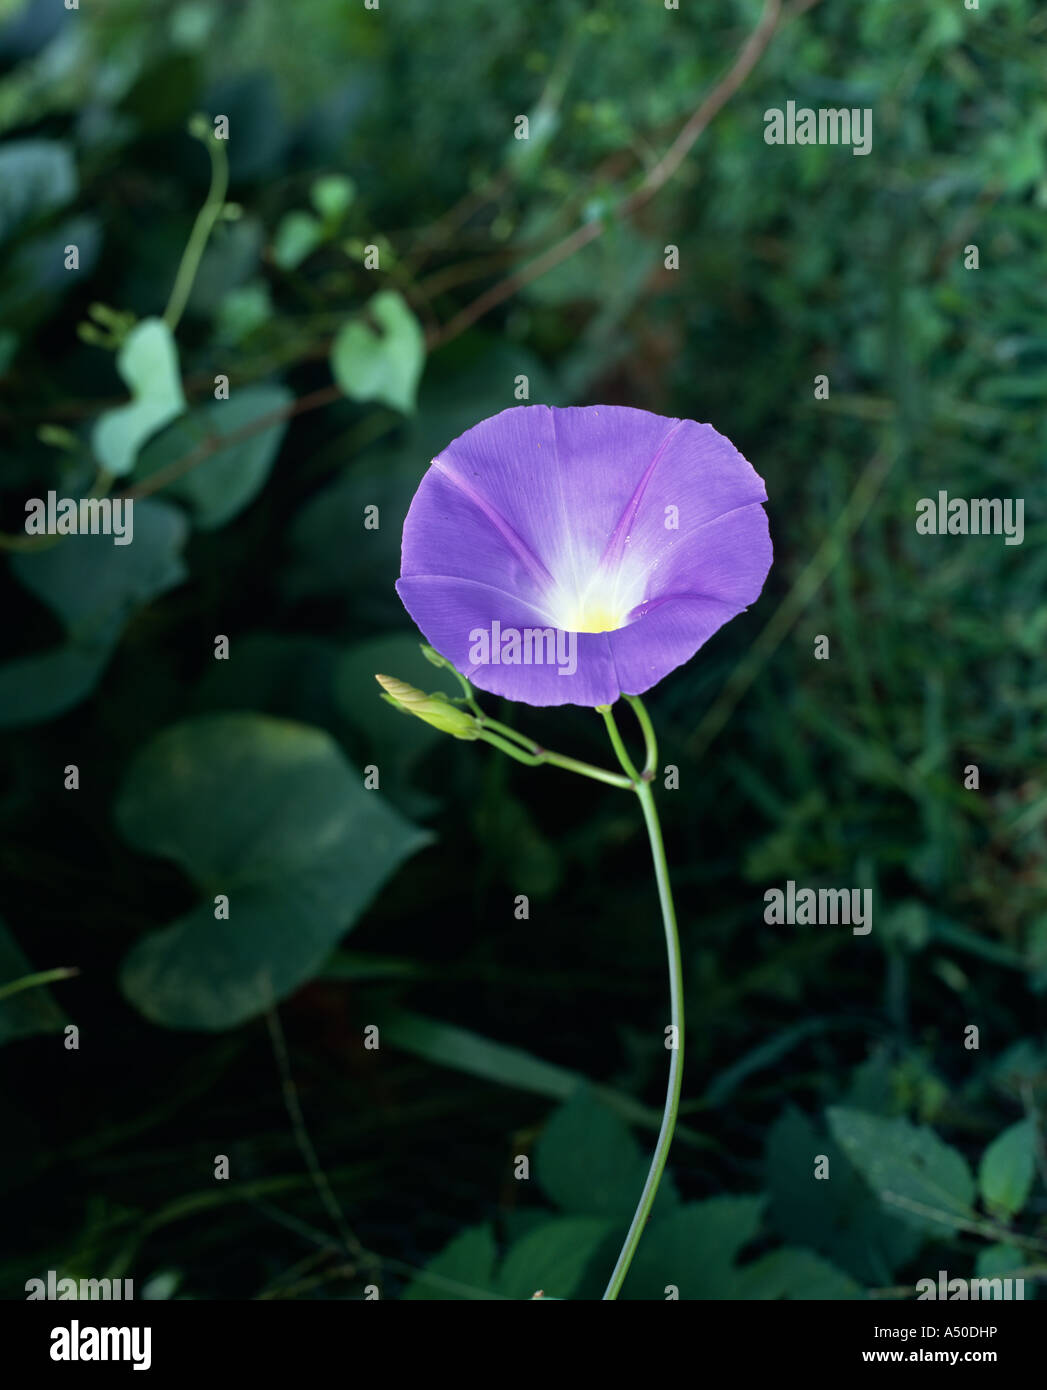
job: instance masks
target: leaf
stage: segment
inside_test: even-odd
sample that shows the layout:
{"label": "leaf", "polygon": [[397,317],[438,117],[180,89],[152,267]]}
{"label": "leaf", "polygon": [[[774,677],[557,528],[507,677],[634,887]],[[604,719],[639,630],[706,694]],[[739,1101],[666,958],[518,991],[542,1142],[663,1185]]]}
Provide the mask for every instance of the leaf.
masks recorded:
{"label": "leaf", "polygon": [[382,1040],[442,1065],[452,1067],[478,1077],[557,1099],[565,1099],[584,1081],[580,1074],[537,1058],[520,1049],[493,1042],[458,1026],[427,1018],[406,1009],[391,1009],[378,1015]]}
{"label": "leaf", "polygon": [[[642,1150],[618,1115],[594,1095],[590,1087],[582,1087],[555,1112],[543,1130],[535,1151],[535,1176],[548,1198],[568,1212],[629,1219],[634,1211],[648,1173],[651,1155]],[[654,1218],[668,1214],[680,1204],[671,1176],[664,1174],[654,1206]]]}
{"label": "leaf", "polygon": [[1019,1040],[1006,1049],[992,1067],[992,1077],[995,1085],[1017,1101],[1027,1089],[1042,1088],[1047,1077],[1047,1049],[1037,1040],[1026,1038]]}
{"label": "leaf", "polygon": [[680,1299],[732,1299],[736,1275],[733,1264],[740,1250],[757,1235],[765,1198],[753,1196],[720,1196],[686,1205],[668,1217],[651,1224],[639,1246],[621,1295],[630,1299],[665,1299],[667,1286],[676,1286]]}
{"label": "leaf", "polygon": [[[889,1285],[895,1270],[912,1257],[920,1247],[922,1235],[911,1226],[885,1210],[834,1141],[797,1109],[788,1107],[771,1128],[766,1149],[766,1179],[770,1195],[769,1222],[787,1242],[809,1246],[867,1285]],[[815,1177],[815,1160],[822,1154],[829,1160],[829,1178]],[[867,1063],[861,1071],[866,1080],[871,1074]]]}
{"label": "leaf", "polygon": [[187,572],[179,554],[187,534],[186,522],[176,509],[164,503],[145,498],[134,503],[130,544],[117,544],[114,534],[72,534],[45,550],[14,555],[11,565],[20,582],[52,610],[70,637],[83,644],[107,645],[122,629],[131,615],[147,602],[185,579]]}
{"label": "leaf", "polygon": [[[310,727],[259,715],[230,713],[204,716],[162,731],[136,759],[126,778],[115,810],[124,837],[140,851],[173,860],[185,870],[204,896],[196,909],[136,944],[123,963],[120,980],[126,996],[151,1020],[173,1027],[222,1030],[264,1010],[319,972],[339,938],[350,928],[384,882],[407,857],[432,838],[388,808],[378,793],[367,790],[329,735]],[[216,894],[229,896],[229,920],[215,919]]]}
{"label": "leaf", "polygon": [[150,318],[141,321],[128,335],[116,357],[117,370],[133,396],[130,403],[106,412],[97,421],[92,434],[92,448],[104,467],[114,476],[122,476],[132,469],[142,445],[155,433],[185,411],[186,404],[182,389],[177,350],[171,331],[162,319]]}
{"label": "leaf", "polygon": [[[580,1073],[542,1060],[521,1049],[497,1043],[461,1027],[425,1017],[409,1009],[387,1008],[377,1015],[383,1040],[436,1063],[482,1078],[559,1100],[567,1100],[579,1086],[590,1084]],[[655,1131],[661,1126],[662,1113],[642,1105],[627,1095],[603,1086],[593,1086],[593,1091],[624,1119]],[[679,1125],[676,1131],[676,1141],[698,1148],[710,1147],[711,1140]]]}
{"label": "leaf", "polygon": [[1029,1256],[1019,1248],[1005,1243],[997,1243],[980,1249],[976,1258],[975,1271],[978,1277],[1005,1277],[1030,1263]]}
{"label": "leaf", "polygon": [[97,684],[111,656],[111,647],[89,649],[71,643],[42,654],[15,659],[0,666],[0,728],[22,727],[44,722],[72,708],[91,693]]}
{"label": "leaf", "polygon": [[496,1286],[498,1292],[510,1299],[531,1299],[539,1289],[548,1296],[563,1299],[571,1297],[581,1281],[588,1263],[612,1228],[611,1222],[591,1217],[571,1216],[546,1222],[517,1241],[509,1250],[499,1273]]}
{"label": "leaf", "polygon": [[[36,986],[0,999],[0,1045],[13,1040],[38,1034],[61,1031],[67,1019],[45,986]],[[0,919],[0,986],[4,986],[33,973],[33,968],[5,924]]]}
{"label": "leaf", "polygon": [[990,1212],[1012,1217],[1021,1211],[1030,1193],[1035,1173],[1036,1130],[1034,1122],[1028,1118],[1014,1124],[1001,1133],[984,1152],[979,1168],[978,1184],[982,1199]]}
{"label": "leaf", "polygon": [[42,722],[68,710],[89,694],[102,676],[130,618],[154,598],[182,582],[187,574],[180,554],[188,529],[182,514],[167,504],[146,498],[134,504],[133,543],[115,546],[113,537],[101,534],[70,535],[46,550],[12,556],[11,567],[22,583],[54,612],[67,632],[66,644],[0,665],[0,727],[14,727]]}
{"label": "leaf", "polygon": [[405,1300],[474,1300],[493,1297],[496,1249],[491,1225],[485,1224],[463,1230],[436,1256],[426,1265],[425,1270],[410,1283],[401,1296]]}
{"label": "leaf", "polygon": [[273,244],[273,259],[282,269],[294,270],[326,239],[322,223],[310,213],[300,210],[294,210],[285,214],[278,225]]}
{"label": "leaf", "polygon": [[8,142],[0,148],[0,242],[6,241],[22,229],[68,203],[76,196],[78,187],[77,173],[70,148],[64,144],[43,138]]}
{"label": "leaf", "polygon": [[232,289],[221,297],[215,312],[215,341],[220,346],[237,345],[272,319],[274,310],[268,286],[264,281],[254,281],[248,284]]}
{"label": "leaf", "polygon": [[706,1089],[705,1099],[707,1106],[721,1106],[744,1080],[757,1071],[771,1066],[800,1043],[810,1037],[826,1031],[831,1024],[825,1019],[808,1019],[779,1031],[738,1059],[712,1080]]}
{"label": "leaf", "polygon": [[609,1222],[586,1217],[567,1217],[550,1220],[543,1213],[527,1212],[529,1230],[512,1243],[496,1277],[496,1249],[491,1224],[471,1227],[458,1234],[410,1284],[401,1297],[412,1300],[484,1300],[496,1298],[529,1299],[540,1289],[551,1299],[566,1299],[577,1289],[587,1265],[611,1229]]}
{"label": "leaf", "polygon": [[975,1183],[964,1156],[940,1140],[928,1126],[917,1127],[904,1118],[885,1118],[842,1107],[826,1111],[830,1129],[846,1154],[882,1202],[903,1220],[941,1236],[944,1227],[955,1227],[955,1219],[970,1219],[975,1191]]}
{"label": "leaf", "polygon": [[[195,525],[202,530],[218,529],[236,516],[262,489],[282,445],[288,422],[282,418],[239,441],[220,448],[163,488],[164,493],[186,500],[193,512]],[[242,430],[269,415],[287,409],[295,397],[282,385],[257,385],[234,390],[226,401],[211,401],[176,422],[145,447],[134,470],[135,481],[143,480],[189,455],[202,444]]]}
{"label": "leaf", "polygon": [[356,196],[356,185],[350,177],[339,175],[322,176],[314,182],[310,191],[310,199],[318,214],[330,223],[336,223],[346,212]]}
{"label": "leaf", "polygon": [[336,337],[331,354],[331,366],[336,382],[351,399],[359,401],[378,401],[406,414],[414,412],[417,389],[425,358],[425,339],[417,320],[401,295],[396,291],[384,290],[373,296],[366,306],[366,314],[377,326],[377,330],[361,317],[345,324]]}
{"label": "leaf", "polygon": [[339,949],[335,951],[326,963],[319,977],[323,980],[345,982],[400,980],[422,980],[439,975],[439,971],[426,964],[394,955],[383,955]]}
{"label": "leaf", "polygon": [[809,1250],[786,1247],[771,1252],[739,1270],[736,1275],[733,1297],[742,1300],[790,1299],[795,1300],[851,1300],[862,1296],[862,1288],[849,1276]]}

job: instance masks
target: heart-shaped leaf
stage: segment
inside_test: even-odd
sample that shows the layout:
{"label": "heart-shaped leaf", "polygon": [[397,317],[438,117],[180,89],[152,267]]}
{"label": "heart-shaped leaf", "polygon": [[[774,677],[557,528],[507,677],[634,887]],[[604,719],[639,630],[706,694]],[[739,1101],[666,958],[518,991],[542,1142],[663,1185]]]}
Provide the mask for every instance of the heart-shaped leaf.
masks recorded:
{"label": "heart-shaped leaf", "polygon": [[336,338],[331,352],[331,368],[336,381],[349,398],[359,401],[379,401],[408,415],[415,410],[417,389],[425,357],[425,338],[417,320],[401,295],[395,291],[385,290],[373,296],[366,306],[366,318],[354,319],[343,327]]}
{"label": "heart-shaped leaf", "polygon": [[142,445],[154,434],[185,411],[186,404],[182,389],[177,350],[171,331],[162,319],[151,318],[141,321],[128,335],[117,355],[117,370],[133,396],[130,403],[106,412],[97,421],[92,436],[92,447],[100,462],[112,475],[121,476],[132,470]]}
{"label": "heart-shaped leaf", "polygon": [[167,927],[146,936],[127,956],[120,975],[124,992],[147,1017],[167,1026],[221,1031],[265,1010],[319,972],[335,945],[402,861],[432,838],[387,807],[380,791],[367,790],[329,735],[309,726],[249,713],[207,715],[169,728],[156,737],[132,764],[118,800],[115,816],[126,839],[143,852],[175,860],[204,895],[196,908]]}

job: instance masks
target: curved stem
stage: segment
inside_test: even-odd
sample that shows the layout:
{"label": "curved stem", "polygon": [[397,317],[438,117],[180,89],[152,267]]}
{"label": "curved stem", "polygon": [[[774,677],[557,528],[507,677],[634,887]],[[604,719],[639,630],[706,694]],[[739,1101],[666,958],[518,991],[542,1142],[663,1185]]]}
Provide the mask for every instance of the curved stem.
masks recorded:
{"label": "curved stem", "polygon": [[610,706],[596,706],[597,710],[603,717],[612,745],[621,765],[628,775],[632,784],[638,784],[640,780],[640,775],[628,754],[620,735],[612,710]]}
{"label": "curved stem", "polygon": [[654,774],[657,767],[657,741],[652,722],[641,700],[635,696],[625,695],[624,697],[633,709],[643,732],[645,741],[645,764],[642,776],[645,780],[649,780]]}
{"label": "curved stem", "polygon": [[[684,1024],[681,950],[661,828],[650,780],[635,779],[634,787],[642,808],[649,839],[664,927],[668,959],[670,994],[670,1017],[673,1033],[665,1109],[650,1169],[618,1260],[604,1294],[604,1301],[617,1299],[654,1204],[676,1125],[681,1095]],[[650,720],[637,697],[628,697],[639,718],[647,739],[648,764],[653,767],[654,745]],[[601,709],[622,763],[628,772],[632,765],[623,749],[619,752],[620,739],[609,709]]]}
{"label": "curved stem", "polygon": [[224,142],[210,133],[204,139],[211,161],[211,182],[207,197],[195,221],[183,254],[163,318],[169,329],[174,332],[184,311],[204,251],[211,232],[224,204],[228,185],[228,160]]}

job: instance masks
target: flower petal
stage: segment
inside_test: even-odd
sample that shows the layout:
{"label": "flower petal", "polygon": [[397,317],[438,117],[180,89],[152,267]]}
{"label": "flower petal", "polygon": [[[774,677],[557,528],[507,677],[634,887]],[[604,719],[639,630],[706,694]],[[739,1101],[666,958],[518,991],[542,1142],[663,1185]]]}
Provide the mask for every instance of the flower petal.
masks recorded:
{"label": "flower petal", "polygon": [[552,582],[538,553],[519,535],[511,520],[474,488],[468,480],[444,471],[436,460],[422,479],[409,510],[404,524],[401,575],[405,578],[417,575],[435,575],[488,582],[536,603],[541,603]]}
{"label": "flower petal", "polygon": [[[492,585],[469,579],[417,575],[400,579],[395,586],[406,608],[433,647],[481,690],[536,706],[571,704],[590,706],[613,703],[620,693],[605,634],[568,634],[551,627],[544,615],[524,600]],[[496,620],[502,632],[552,629],[554,643],[566,660],[541,664],[476,663],[471,656],[476,631],[492,634]]]}
{"label": "flower petal", "polygon": [[767,495],[761,478],[730,442],[709,425],[683,420],[668,440],[655,466],[645,472],[642,489],[631,503],[627,515],[609,539],[604,563],[619,564],[626,573],[636,569],[646,577],[644,598],[649,601],[679,589],[715,594],[711,584],[729,576],[738,554],[728,556],[711,577],[704,572],[709,538],[702,533],[733,513],[747,508],[751,524],[759,526],[758,513]]}
{"label": "flower petal", "polygon": [[622,692],[639,696],[688,659],[722,626],[743,611],[759,595],[773,559],[765,510],[756,505],[731,512],[705,527],[701,535],[704,545],[700,581],[709,592],[682,591],[665,594],[646,605],[628,626],[607,634]]}

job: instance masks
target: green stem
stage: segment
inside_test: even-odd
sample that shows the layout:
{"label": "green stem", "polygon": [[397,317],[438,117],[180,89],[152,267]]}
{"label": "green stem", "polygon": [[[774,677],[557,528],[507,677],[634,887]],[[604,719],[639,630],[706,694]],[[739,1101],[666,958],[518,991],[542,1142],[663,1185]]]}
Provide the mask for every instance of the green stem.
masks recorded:
{"label": "green stem", "polygon": [[211,182],[207,197],[195,221],[184,251],[163,319],[173,334],[183,313],[197,273],[202,256],[214,225],[224,205],[228,186],[228,161],[224,141],[217,139],[211,131],[202,137],[211,161]]}
{"label": "green stem", "polygon": [[479,719],[486,719],[486,718],[476,701],[472,687],[469,681],[448,662],[443,661],[443,669],[448,669],[458,681],[462,688],[465,702],[475,716]]}
{"label": "green stem", "polygon": [[540,745],[536,744],[534,740],[525,735],[494,719],[481,711],[479,715],[479,721],[484,727],[493,731],[523,747],[524,751],[531,753],[536,753],[540,751]]}
{"label": "green stem", "polygon": [[[621,1252],[604,1294],[604,1301],[617,1299],[654,1204],[676,1125],[681,1095],[684,1024],[681,950],[661,828],[650,780],[636,778],[632,763],[625,750],[609,707],[602,707],[602,713],[622,765],[634,778],[634,787],[642,808],[649,839],[664,927],[668,957],[670,992],[670,1015],[675,1045],[671,1050],[665,1109],[650,1169]],[[627,697],[641,723],[647,742],[647,771],[653,770],[656,747],[650,719],[637,697]]]}
{"label": "green stem", "polygon": [[553,765],[610,785],[630,789],[633,784],[628,778],[581,761],[534,746],[532,751],[526,751],[487,729],[481,728],[479,738],[527,766]]}
{"label": "green stem", "polygon": [[640,724],[645,740],[645,765],[642,776],[645,780],[649,780],[655,773],[657,766],[657,741],[652,722],[644,706],[638,697],[627,695],[623,696],[632,708]]}
{"label": "green stem", "polygon": [[14,981],[0,987],[0,1000],[7,998],[26,989],[35,988],[70,978],[79,974],[79,969],[74,967],[60,967],[54,969],[40,972],[22,977]]}
{"label": "green stem", "polygon": [[640,774],[636,769],[625,747],[617,726],[610,706],[596,706],[597,710],[602,716],[606,725],[613,748],[622,766],[628,775],[631,783],[635,785],[640,782]]}

